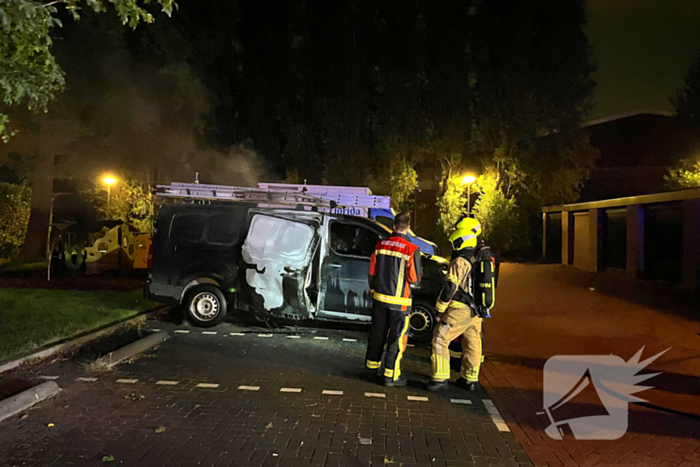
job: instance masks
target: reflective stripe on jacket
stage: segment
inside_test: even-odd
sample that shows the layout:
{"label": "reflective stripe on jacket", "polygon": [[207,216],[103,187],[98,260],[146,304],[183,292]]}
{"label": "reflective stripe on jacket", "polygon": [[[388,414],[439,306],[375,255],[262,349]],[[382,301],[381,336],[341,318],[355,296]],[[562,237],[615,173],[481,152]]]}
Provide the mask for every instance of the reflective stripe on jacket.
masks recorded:
{"label": "reflective stripe on jacket", "polygon": [[371,257],[369,276],[370,289],[374,300],[389,308],[404,311],[408,309],[412,304],[410,284],[419,282],[422,275],[419,247],[411,243],[407,236],[393,232],[389,238],[381,240],[376,244],[375,250]]}

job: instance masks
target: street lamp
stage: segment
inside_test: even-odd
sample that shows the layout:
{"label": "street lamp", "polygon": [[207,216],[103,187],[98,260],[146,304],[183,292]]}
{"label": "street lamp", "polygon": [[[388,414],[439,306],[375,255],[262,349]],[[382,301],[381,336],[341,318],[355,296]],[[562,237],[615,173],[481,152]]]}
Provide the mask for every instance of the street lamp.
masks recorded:
{"label": "street lamp", "polygon": [[110,209],[111,191],[111,187],[115,182],[116,184],[116,179],[110,176],[103,178],[103,182],[107,185],[108,189],[107,210],[107,218],[109,221],[110,215]]}
{"label": "street lamp", "polygon": [[462,184],[468,186],[468,212],[467,214],[469,217],[470,213],[470,203],[471,189],[471,185],[476,181],[476,177],[472,175],[467,175],[462,178]]}

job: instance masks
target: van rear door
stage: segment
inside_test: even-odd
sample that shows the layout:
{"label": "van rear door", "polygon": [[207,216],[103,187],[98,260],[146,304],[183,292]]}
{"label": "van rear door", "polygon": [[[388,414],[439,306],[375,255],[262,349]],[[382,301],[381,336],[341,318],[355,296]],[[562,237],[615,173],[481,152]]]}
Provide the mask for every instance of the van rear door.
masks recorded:
{"label": "van rear door", "polygon": [[249,215],[249,227],[248,234],[242,248],[241,265],[239,269],[240,300],[263,316],[275,316],[292,319],[309,319],[315,311],[314,305],[308,294],[308,290],[312,285],[311,274],[311,263],[320,241],[320,228],[322,224],[322,215],[318,213],[282,210],[252,209]]}

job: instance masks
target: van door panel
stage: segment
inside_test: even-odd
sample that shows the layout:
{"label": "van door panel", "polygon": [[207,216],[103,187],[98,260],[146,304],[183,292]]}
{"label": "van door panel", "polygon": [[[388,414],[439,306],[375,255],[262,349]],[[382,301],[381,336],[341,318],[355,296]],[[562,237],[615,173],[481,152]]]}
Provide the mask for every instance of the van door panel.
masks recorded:
{"label": "van door panel", "polygon": [[366,321],[371,318],[372,299],[370,293],[368,279],[370,258],[380,234],[362,223],[345,220],[339,220],[330,218],[326,228],[327,232],[328,242],[325,246],[327,253],[322,264],[322,301],[320,305],[319,316]]}
{"label": "van door panel", "polygon": [[240,282],[242,289],[241,300],[263,315],[278,316],[293,319],[308,319],[315,310],[306,289],[310,285],[308,279],[311,262],[319,243],[319,234],[322,215],[315,213],[288,211],[250,210],[249,230],[242,249]]}

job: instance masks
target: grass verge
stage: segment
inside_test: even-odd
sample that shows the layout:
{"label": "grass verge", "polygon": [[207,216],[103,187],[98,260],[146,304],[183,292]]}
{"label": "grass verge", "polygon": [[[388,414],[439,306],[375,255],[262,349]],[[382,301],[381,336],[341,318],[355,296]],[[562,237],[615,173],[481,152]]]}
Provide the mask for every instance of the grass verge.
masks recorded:
{"label": "grass verge", "polygon": [[140,312],[153,308],[156,304],[145,300],[140,290],[126,292],[104,291],[80,291],[29,289],[9,289],[0,289],[0,359],[25,352],[136,315]]}

